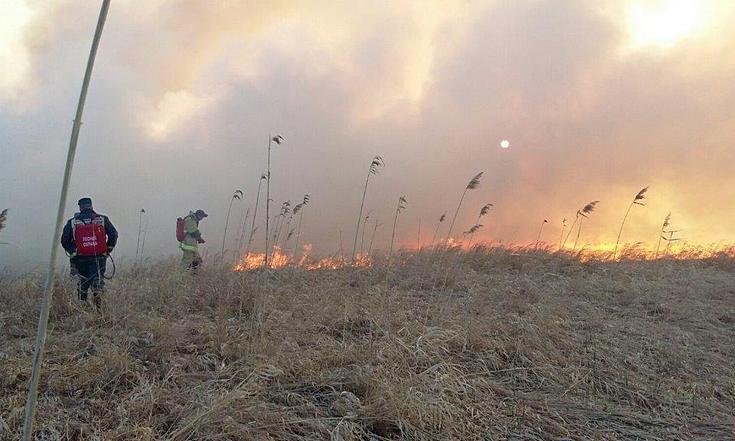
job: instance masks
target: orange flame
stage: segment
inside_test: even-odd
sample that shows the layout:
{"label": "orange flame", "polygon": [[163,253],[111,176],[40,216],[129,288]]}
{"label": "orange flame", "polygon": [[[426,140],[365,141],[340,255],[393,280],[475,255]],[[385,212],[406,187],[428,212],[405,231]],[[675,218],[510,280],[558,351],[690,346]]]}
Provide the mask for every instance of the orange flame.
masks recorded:
{"label": "orange flame", "polygon": [[[641,244],[626,245],[620,255],[620,259],[625,260],[639,261],[660,259],[665,260],[697,260],[721,257],[735,259],[735,244],[715,244],[708,246],[699,246],[683,243],[660,249],[657,257],[654,250]],[[602,243],[585,245],[577,250],[565,249],[558,252],[554,245],[545,243],[521,244],[496,244],[480,242],[471,248],[480,252],[500,249],[512,254],[535,253],[562,254],[574,257],[583,262],[595,260],[600,261],[611,261],[614,244]],[[331,256],[315,260],[311,258],[312,245],[308,244],[303,247],[303,254],[296,263],[293,255],[289,256],[279,248],[275,248],[269,260],[269,268],[279,269],[291,266],[311,271],[318,270],[336,270],[347,267],[372,267],[375,263],[373,257],[367,254],[357,254],[355,260],[351,261],[343,256]],[[234,271],[248,271],[264,267],[265,257],[263,253],[250,253],[234,266]],[[472,249],[464,242],[451,239],[436,249],[452,250],[466,252]],[[417,255],[422,250],[412,250],[404,249],[408,254],[403,254],[404,261],[413,255]]]}
{"label": "orange flame", "polygon": [[[247,253],[234,268],[235,271],[247,271],[264,267],[265,265],[265,253]],[[274,251],[269,257],[269,267],[273,269],[278,269],[287,266],[290,262],[291,258],[278,247],[274,247]]]}
{"label": "orange flame", "polygon": [[[315,270],[334,270],[346,267],[370,267],[374,264],[372,257],[366,254],[357,254],[354,261],[352,262],[342,256],[326,257],[316,260],[310,259],[312,248],[312,244],[306,244],[303,248],[303,252],[301,258],[295,263],[294,257],[287,254],[276,246],[271,256],[269,256],[269,267],[272,269],[278,269],[290,266],[303,268],[310,271]],[[234,271],[248,271],[265,267],[265,257],[264,253],[247,253],[236,266],[235,264]]]}

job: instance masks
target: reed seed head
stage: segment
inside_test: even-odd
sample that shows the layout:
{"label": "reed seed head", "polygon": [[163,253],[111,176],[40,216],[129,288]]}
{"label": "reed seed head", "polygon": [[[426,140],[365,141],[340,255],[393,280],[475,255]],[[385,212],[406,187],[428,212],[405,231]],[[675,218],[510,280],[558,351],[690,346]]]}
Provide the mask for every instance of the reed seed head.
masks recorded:
{"label": "reed seed head", "polygon": [[382,157],[378,155],[376,155],[372,160],[369,169],[369,174],[374,175],[378,174],[379,170],[380,167],[384,167],[385,165],[384,161]]}
{"label": "reed seed head", "polygon": [[599,202],[600,201],[592,201],[586,205],[580,210],[579,210],[577,214],[582,216],[585,217],[593,212],[596,206]]}
{"label": "reed seed head", "polygon": [[493,208],[493,204],[492,203],[488,203],[481,208],[480,212],[480,216],[482,216],[486,215],[489,211],[492,206]]}
{"label": "reed seed head", "polygon": [[398,202],[397,211],[400,212],[407,207],[407,200],[405,196],[400,196]]}
{"label": "reed seed head", "polygon": [[475,224],[468,230],[463,233],[464,234],[466,235],[473,234],[483,227],[483,225],[481,224]]}
{"label": "reed seed head", "polygon": [[633,203],[639,205],[645,205],[644,203],[640,202],[638,202],[646,198],[646,192],[648,191],[648,187],[645,187],[638,192],[635,197]]}
{"label": "reed seed head", "polygon": [[662,227],[662,229],[668,228],[670,224],[671,212],[669,212],[665,218]]}
{"label": "reed seed head", "polygon": [[484,172],[480,172],[472,178],[469,182],[466,187],[467,190],[472,190],[478,188],[480,185],[480,180]]}

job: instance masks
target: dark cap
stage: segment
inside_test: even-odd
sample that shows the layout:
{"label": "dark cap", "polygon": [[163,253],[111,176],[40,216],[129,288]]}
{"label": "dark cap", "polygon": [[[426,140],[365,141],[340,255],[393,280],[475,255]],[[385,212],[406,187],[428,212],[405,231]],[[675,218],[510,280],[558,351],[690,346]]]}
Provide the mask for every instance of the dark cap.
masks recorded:
{"label": "dark cap", "polygon": [[79,207],[84,207],[88,206],[90,207],[92,206],[92,202],[91,198],[87,197],[85,197],[80,199],[79,199],[78,203]]}
{"label": "dark cap", "polygon": [[208,216],[208,214],[201,209],[197,209],[199,210],[196,210],[195,215],[200,218],[204,218]]}

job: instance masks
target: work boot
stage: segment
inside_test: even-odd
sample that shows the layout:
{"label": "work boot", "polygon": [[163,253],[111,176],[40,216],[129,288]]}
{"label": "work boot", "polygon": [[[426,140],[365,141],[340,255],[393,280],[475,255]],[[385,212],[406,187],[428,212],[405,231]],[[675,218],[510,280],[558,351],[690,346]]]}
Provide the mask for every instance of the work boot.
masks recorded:
{"label": "work boot", "polygon": [[99,293],[94,293],[93,296],[93,301],[94,305],[98,310],[102,308],[102,301],[101,294]]}
{"label": "work boot", "polygon": [[80,306],[82,310],[89,311],[93,309],[92,307],[92,303],[90,301],[86,292],[80,292],[79,295]]}

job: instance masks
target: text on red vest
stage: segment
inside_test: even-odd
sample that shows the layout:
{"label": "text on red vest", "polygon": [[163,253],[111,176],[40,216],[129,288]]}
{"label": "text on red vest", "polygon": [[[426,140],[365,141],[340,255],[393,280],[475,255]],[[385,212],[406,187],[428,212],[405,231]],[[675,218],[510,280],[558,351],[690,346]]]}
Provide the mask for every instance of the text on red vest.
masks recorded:
{"label": "text on red vest", "polygon": [[76,247],[76,254],[82,256],[97,256],[104,255],[107,251],[107,241],[105,227],[104,217],[95,215],[91,219],[87,219],[87,223],[84,219],[74,218],[72,221],[73,234]]}

